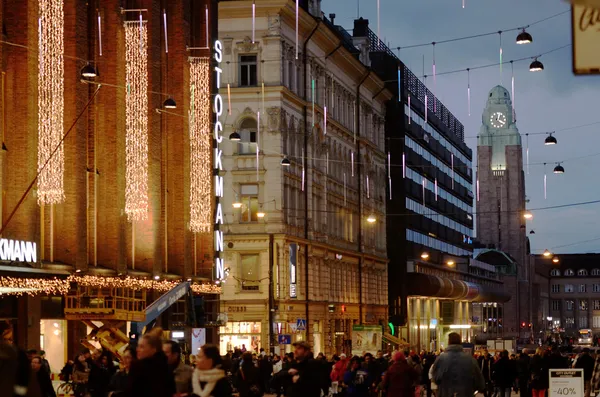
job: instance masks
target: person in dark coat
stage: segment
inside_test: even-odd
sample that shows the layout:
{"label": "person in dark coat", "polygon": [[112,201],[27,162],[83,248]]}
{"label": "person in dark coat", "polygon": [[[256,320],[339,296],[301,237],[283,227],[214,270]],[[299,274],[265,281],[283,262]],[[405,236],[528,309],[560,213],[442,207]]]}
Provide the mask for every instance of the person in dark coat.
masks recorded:
{"label": "person in dark coat", "polygon": [[419,375],[416,370],[407,363],[406,357],[403,352],[396,352],[393,357],[393,364],[388,369],[384,377],[382,384],[382,388],[387,395],[391,397],[410,397],[414,396],[414,385]]}
{"label": "person in dark coat", "polygon": [[162,329],[158,328],[153,328],[142,337],[139,342],[136,349],[138,360],[133,363],[131,367],[126,393],[127,397],[172,397],[175,392],[175,385],[173,374],[169,369],[168,365],[167,358],[162,349]]}
{"label": "person in dark coat", "polygon": [[533,397],[544,397],[545,393],[549,386],[548,369],[548,359],[544,356],[544,352],[542,348],[538,347],[535,354],[530,361],[530,365],[531,389]]}
{"label": "person in dark coat", "polygon": [[515,361],[509,359],[509,354],[507,350],[503,350],[500,355],[500,359],[494,364],[492,368],[495,387],[499,389],[499,397],[510,397],[512,387],[517,376],[516,365]]}
{"label": "person in dark coat", "polygon": [[127,388],[129,375],[130,370],[133,359],[132,353],[128,348],[122,355],[121,364],[122,368],[112,376],[108,388],[108,397],[123,397]]}
{"label": "person in dark coat", "polygon": [[590,381],[591,381],[595,363],[595,361],[590,355],[590,348],[584,348],[581,354],[577,359],[575,363],[574,368],[583,369],[584,373],[585,397],[590,397]]}
{"label": "person in dark coat", "polygon": [[493,359],[486,349],[478,359],[478,365],[482,373],[485,383],[485,388],[483,392],[484,397],[491,397],[493,393],[492,374]]}
{"label": "person in dark coat", "polygon": [[295,361],[287,372],[291,378],[291,384],[286,394],[287,397],[320,397],[321,393],[321,389],[320,374],[319,370],[320,366],[318,362],[312,358],[311,347],[306,341],[301,341],[293,343],[294,349],[294,355]]}
{"label": "person in dark coat", "polygon": [[259,369],[255,366],[250,352],[245,352],[242,356],[242,362],[237,374],[237,388],[241,397],[259,397],[264,394],[263,387],[263,381],[261,378]]}
{"label": "person in dark coat", "polygon": [[32,359],[31,363],[31,367],[37,379],[37,384],[38,382],[41,397],[57,397],[51,381],[50,375],[46,370],[43,363],[43,359],[39,356],[37,356]]}
{"label": "person in dark coat", "polygon": [[225,372],[222,368],[222,359],[218,347],[214,345],[203,345],[199,351],[197,356],[196,365],[192,375],[192,385],[193,391],[192,396],[199,397],[232,397],[232,389]]}
{"label": "person in dark coat", "polygon": [[530,358],[525,348],[520,354],[516,364],[517,368],[518,385],[520,397],[530,397],[531,395],[529,388],[530,372],[529,373],[530,362]]}
{"label": "person in dark coat", "polygon": [[368,372],[362,364],[359,357],[352,357],[349,370],[344,375],[344,383],[347,387],[347,391],[346,395],[349,397],[368,397],[369,393],[369,385],[370,385]]}
{"label": "person in dark coat", "polygon": [[113,375],[114,376],[115,370],[111,352],[103,352],[92,367],[90,371],[88,383],[88,389],[90,392],[92,397],[105,397],[108,391],[108,386]]}

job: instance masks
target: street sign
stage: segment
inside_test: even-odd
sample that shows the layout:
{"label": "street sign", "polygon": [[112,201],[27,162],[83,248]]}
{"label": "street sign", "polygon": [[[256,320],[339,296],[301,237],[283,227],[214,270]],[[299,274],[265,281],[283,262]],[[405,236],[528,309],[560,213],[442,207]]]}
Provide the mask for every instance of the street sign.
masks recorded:
{"label": "street sign", "polygon": [[291,335],[278,335],[278,343],[281,345],[290,345],[291,343]]}
{"label": "street sign", "polygon": [[549,378],[550,382],[549,393],[549,397],[561,397],[570,396],[577,397],[584,396],[584,380],[583,369],[549,369],[550,374]]}
{"label": "street sign", "polygon": [[297,326],[297,324],[295,323],[289,323],[289,326],[292,332],[296,333],[298,331]]}
{"label": "street sign", "polygon": [[305,331],[306,329],[306,320],[304,319],[298,318],[297,321],[296,326],[298,331]]}
{"label": "street sign", "polygon": [[[600,14],[600,10],[592,8],[593,4],[580,4],[572,4],[572,42],[573,64],[573,72],[576,74],[600,74],[600,33],[598,30],[597,22]],[[595,0],[596,3],[600,4],[599,0]]]}

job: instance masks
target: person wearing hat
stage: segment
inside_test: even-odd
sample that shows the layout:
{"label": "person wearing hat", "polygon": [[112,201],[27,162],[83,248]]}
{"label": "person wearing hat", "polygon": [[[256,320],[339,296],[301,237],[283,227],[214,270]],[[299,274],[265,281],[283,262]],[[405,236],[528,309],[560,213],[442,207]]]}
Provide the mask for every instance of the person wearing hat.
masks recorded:
{"label": "person wearing hat", "polygon": [[292,366],[288,371],[288,375],[292,377],[292,383],[286,397],[321,397],[320,365],[312,357],[311,347],[309,343],[305,341],[298,341],[293,344],[294,349],[294,357],[295,361]]}
{"label": "person wearing hat", "polygon": [[386,392],[388,396],[399,397],[410,397],[414,396],[414,387],[415,383],[418,378],[418,373],[413,367],[408,364],[405,354],[401,350],[394,353],[392,360],[393,362],[385,374],[382,384],[382,389]]}

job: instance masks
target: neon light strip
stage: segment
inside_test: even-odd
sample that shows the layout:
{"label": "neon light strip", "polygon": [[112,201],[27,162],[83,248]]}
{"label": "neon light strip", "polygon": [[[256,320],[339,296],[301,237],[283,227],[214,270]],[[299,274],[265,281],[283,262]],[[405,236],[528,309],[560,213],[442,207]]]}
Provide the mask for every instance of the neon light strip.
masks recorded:
{"label": "neon light strip", "polygon": [[208,5],[206,5],[205,10],[205,25],[206,43],[206,48],[209,48],[209,14]]}
{"label": "neon light strip", "polygon": [[346,179],[346,174],[344,171],[343,175],[344,189],[344,205],[348,204],[347,203],[347,199],[346,184],[347,184]]}
{"label": "neon light strip", "polygon": [[304,191],[305,181],[305,166],[304,153],[304,149],[302,149],[302,158],[301,156],[302,162],[302,186],[301,184],[302,191]]}
{"label": "neon light strip", "polygon": [[168,36],[167,19],[166,10],[163,10],[163,19],[164,27],[165,45],[165,53],[168,53]]}
{"label": "neon light strip", "polygon": [[366,175],[366,189],[367,197],[369,200],[370,196],[370,190],[369,177],[370,176]]}
{"label": "neon light strip", "polygon": [[409,109],[408,122],[409,126],[411,123],[412,116],[411,101],[411,97],[409,93],[408,98],[408,107]]}
{"label": "neon light strip", "polygon": [[470,69],[467,69],[468,77],[467,97],[468,103],[468,115],[471,116],[471,97],[470,78]]}
{"label": "neon light strip", "polygon": [[257,144],[256,153],[256,171],[257,183],[259,180],[259,159],[260,145],[259,147],[260,139],[260,111],[258,111],[257,114],[257,127],[256,146]]}
{"label": "neon light strip", "polygon": [[434,182],[435,188],[435,201],[438,201],[438,182],[436,177]]}
{"label": "neon light strip", "polygon": [[296,50],[296,60],[298,59],[299,51],[299,0],[296,0],[295,8],[296,8],[295,32]]}
{"label": "neon light strip", "polygon": [[231,103],[231,96],[230,85],[228,82],[227,86],[228,104],[228,112],[230,116],[232,114]]}
{"label": "neon light strip", "polygon": [[102,37],[101,20],[101,16],[99,10],[98,12],[98,17],[97,15],[98,22],[98,26],[99,44],[99,56],[102,56],[103,53],[102,48]]}
{"label": "neon light strip", "polygon": [[404,152],[402,155],[402,164],[403,178],[406,178],[406,157]]}
{"label": "neon light strip", "polygon": [[351,176],[354,177],[354,154],[352,150],[351,155]]}
{"label": "neon light strip", "polygon": [[312,110],[312,125],[314,128],[315,122],[315,81],[314,77],[311,81],[311,90]]}
{"label": "neon light strip", "polygon": [[327,108],[325,105],[324,110],[324,135],[328,134],[327,133]]}
{"label": "neon light strip", "polygon": [[454,189],[454,179],[455,175],[454,170],[454,155],[455,154],[451,153],[451,164],[452,182],[452,189]]}
{"label": "neon light strip", "polygon": [[392,200],[392,181],[391,177],[388,178],[389,190],[389,199]]}
{"label": "neon light strip", "polygon": [[256,8],[255,1],[253,0],[252,7],[252,43],[255,43],[255,24],[256,12]]}

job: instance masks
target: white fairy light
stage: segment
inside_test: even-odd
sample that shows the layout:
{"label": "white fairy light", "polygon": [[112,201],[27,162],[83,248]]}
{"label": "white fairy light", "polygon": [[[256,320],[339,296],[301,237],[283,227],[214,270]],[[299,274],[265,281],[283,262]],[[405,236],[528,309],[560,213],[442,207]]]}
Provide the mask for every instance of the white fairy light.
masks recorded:
{"label": "white fairy light", "polygon": [[212,176],[213,170],[211,162],[212,138],[211,130],[210,93],[210,66],[208,57],[195,57],[190,59],[190,72],[191,104],[189,114],[190,152],[190,230],[195,233],[210,233],[212,224]]}
{"label": "white fairy light", "polygon": [[[38,179],[38,201],[39,205],[60,203],[64,201],[64,147],[61,142],[64,131],[63,123],[64,115],[64,13],[62,0],[39,0],[39,18],[38,55],[39,59],[38,78],[38,171],[42,170]],[[42,169],[47,162],[46,168]],[[56,152],[52,155],[56,148]]]}
{"label": "white fairy light", "polygon": [[130,221],[146,220],[148,216],[148,78],[147,55],[147,24],[143,21],[141,26],[136,22],[125,22],[126,84],[127,88],[126,103],[126,174],[125,211]]}

